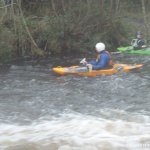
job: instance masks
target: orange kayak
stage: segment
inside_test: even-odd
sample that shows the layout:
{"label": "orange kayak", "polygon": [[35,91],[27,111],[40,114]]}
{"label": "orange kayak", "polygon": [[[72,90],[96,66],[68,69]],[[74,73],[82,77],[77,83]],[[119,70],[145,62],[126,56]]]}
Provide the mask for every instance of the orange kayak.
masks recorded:
{"label": "orange kayak", "polygon": [[59,67],[61,66],[57,67],[51,69],[56,73],[60,75],[70,74],[84,76],[94,77],[100,75],[110,75],[115,74],[121,72],[128,72],[139,69],[140,68],[144,65],[142,64],[136,64],[132,65],[126,64],[114,64],[112,68],[106,69],[96,70],[88,71],[87,67],[76,66],[66,67]]}

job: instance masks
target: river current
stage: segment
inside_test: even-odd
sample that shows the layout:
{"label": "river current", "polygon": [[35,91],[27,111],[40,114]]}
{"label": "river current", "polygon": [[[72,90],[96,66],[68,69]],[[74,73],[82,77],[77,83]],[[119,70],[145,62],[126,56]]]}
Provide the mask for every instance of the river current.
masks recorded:
{"label": "river current", "polygon": [[121,72],[111,76],[99,76],[94,78],[75,76],[71,75],[61,76],[54,74],[51,69],[53,66],[66,65],[76,65],[82,58],[76,58],[72,61],[70,57],[58,58],[51,58],[47,61],[40,63],[33,63],[27,62],[6,66],[1,66],[0,75],[0,150],[149,150],[150,148],[150,56],[129,55],[117,54],[112,56],[115,62],[133,64],[138,63],[142,63],[144,64],[143,68],[136,72],[126,73]]}

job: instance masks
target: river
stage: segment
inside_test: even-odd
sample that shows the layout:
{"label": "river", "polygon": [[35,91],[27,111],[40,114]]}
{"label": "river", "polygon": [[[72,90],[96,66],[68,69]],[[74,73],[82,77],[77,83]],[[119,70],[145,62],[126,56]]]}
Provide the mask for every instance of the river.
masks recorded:
{"label": "river", "polygon": [[143,68],[136,72],[126,73],[120,73],[110,76],[99,76],[94,78],[75,76],[72,75],[62,76],[57,75],[50,70],[54,66],[70,64],[77,64],[81,58],[75,58],[73,61],[70,57],[56,58],[52,58],[47,61],[38,64],[27,62],[6,66],[1,66],[0,77],[0,150],[149,150],[150,148],[150,56],[146,56],[118,54],[113,56],[113,59],[117,62],[132,64],[138,63],[142,63],[144,64]]}

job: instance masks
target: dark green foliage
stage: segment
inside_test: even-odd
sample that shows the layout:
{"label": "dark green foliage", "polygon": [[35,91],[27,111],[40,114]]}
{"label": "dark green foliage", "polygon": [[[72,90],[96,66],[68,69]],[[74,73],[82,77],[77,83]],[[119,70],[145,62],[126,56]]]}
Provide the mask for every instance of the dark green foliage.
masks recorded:
{"label": "dark green foliage", "polygon": [[[134,17],[138,14],[137,10],[141,11],[141,0],[126,1],[120,0],[120,4],[118,0],[111,1],[109,0],[66,0],[30,0],[32,1],[25,0],[17,1],[19,0],[13,1],[17,4],[9,7],[5,10],[0,19],[2,25],[0,32],[1,32],[0,37],[1,42],[0,45],[0,61],[8,60],[19,57],[22,58],[28,56],[41,55],[41,50],[44,55],[55,54],[78,53],[82,52],[85,53],[93,49],[97,42],[104,42],[109,50],[115,50],[119,46],[128,44],[134,33],[139,27],[135,28],[134,24],[128,24],[130,18],[134,23],[133,19],[136,19],[142,16]],[[134,15],[130,16],[131,11]],[[0,4],[1,7],[5,4]],[[23,15],[21,12],[22,9]]]}
{"label": "dark green foliage", "polygon": [[15,37],[13,33],[9,30],[7,28],[1,27],[0,30],[0,61],[3,62],[7,62],[13,59],[14,49],[14,41]]}

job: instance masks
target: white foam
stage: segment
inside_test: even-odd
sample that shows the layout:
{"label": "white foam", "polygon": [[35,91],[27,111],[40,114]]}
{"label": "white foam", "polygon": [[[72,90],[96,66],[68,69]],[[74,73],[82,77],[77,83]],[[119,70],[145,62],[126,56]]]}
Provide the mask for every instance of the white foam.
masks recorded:
{"label": "white foam", "polygon": [[122,120],[109,120],[91,116],[87,116],[79,114],[65,114],[59,118],[55,118],[50,121],[46,121],[34,122],[33,124],[26,126],[16,125],[0,124],[0,146],[7,146],[5,147],[14,146],[20,144],[29,143],[33,143],[37,144],[41,146],[50,145],[55,143],[60,150],[95,150],[108,149],[112,150],[118,148],[126,148],[133,149],[133,147],[136,149],[140,147],[141,148],[143,143],[150,147],[150,136],[150,122],[130,122]]}

